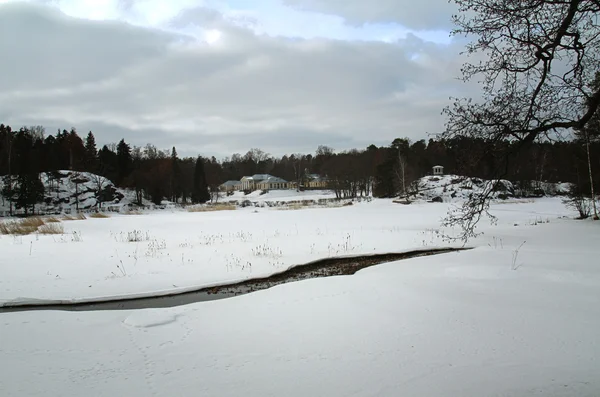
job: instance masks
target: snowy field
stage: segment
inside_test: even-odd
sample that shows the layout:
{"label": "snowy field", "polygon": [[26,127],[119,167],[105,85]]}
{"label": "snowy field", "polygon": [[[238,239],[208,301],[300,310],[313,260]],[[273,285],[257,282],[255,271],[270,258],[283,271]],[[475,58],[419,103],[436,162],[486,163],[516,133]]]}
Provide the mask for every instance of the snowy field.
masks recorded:
{"label": "snowy field", "polygon": [[[1,396],[299,396],[600,396],[600,304],[599,225],[591,221],[575,221],[557,198],[530,202],[495,204],[492,211],[499,217],[498,225],[481,224],[484,235],[469,243],[474,250],[390,263],[362,270],[355,275],[301,281],[234,298],[167,309],[100,312],[29,312],[0,314],[0,384]],[[0,237],[1,298],[6,302],[17,299],[77,299],[143,293],[219,283],[279,271],[291,265],[329,256],[447,246],[438,236],[439,220],[446,212],[449,204],[394,204],[382,200],[342,208],[297,210],[251,209],[205,213],[178,212],[65,222],[66,236]],[[127,242],[127,233],[139,229],[141,242]],[[127,269],[124,276],[116,266],[121,260]]]}
{"label": "snowy field", "polygon": [[[328,257],[405,251],[417,248],[428,248],[448,246],[439,233],[440,221],[450,207],[446,204],[421,203],[407,206],[380,200],[368,203],[360,203],[349,207],[290,210],[245,208],[232,211],[190,213],[178,210],[139,215],[113,215],[107,219],[90,219],[63,222],[65,235],[0,236],[0,249],[3,254],[0,260],[0,305],[37,301],[78,301],[173,292],[226,283],[283,271],[291,266]],[[530,229],[536,222],[554,221],[560,216],[569,214],[558,200],[550,199],[535,202],[497,205],[497,212],[502,214],[497,228],[482,222],[482,227],[488,231],[484,238],[469,244],[480,245],[502,240],[507,249],[516,247],[523,241],[513,236],[521,229]]]}
{"label": "snowy field", "polygon": [[240,201],[249,200],[253,202],[268,201],[277,202],[298,201],[307,200],[316,201],[324,199],[335,199],[335,193],[328,190],[314,190],[298,191],[291,189],[285,190],[272,190],[262,195],[260,189],[247,194],[237,191],[230,196],[225,196],[220,199],[225,202],[232,201]]}

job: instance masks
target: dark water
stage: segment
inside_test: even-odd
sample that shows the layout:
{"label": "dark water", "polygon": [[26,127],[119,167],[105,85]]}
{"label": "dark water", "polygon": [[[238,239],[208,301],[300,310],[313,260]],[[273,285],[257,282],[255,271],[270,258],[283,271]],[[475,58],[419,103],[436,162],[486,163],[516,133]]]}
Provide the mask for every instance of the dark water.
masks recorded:
{"label": "dark water", "polygon": [[384,263],[417,257],[461,251],[466,248],[443,248],[441,249],[417,250],[408,252],[380,254],[338,258],[328,258],[302,265],[295,266],[288,270],[268,277],[247,280],[231,284],[216,287],[204,288],[194,291],[163,296],[139,298],[134,298],[88,303],[40,304],[32,304],[10,307],[0,307],[0,313],[41,310],[84,311],[113,310],[130,310],[152,308],[165,308],[229,298],[262,290],[281,284],[313,278],[346,275],[351,275],[362,269]]}

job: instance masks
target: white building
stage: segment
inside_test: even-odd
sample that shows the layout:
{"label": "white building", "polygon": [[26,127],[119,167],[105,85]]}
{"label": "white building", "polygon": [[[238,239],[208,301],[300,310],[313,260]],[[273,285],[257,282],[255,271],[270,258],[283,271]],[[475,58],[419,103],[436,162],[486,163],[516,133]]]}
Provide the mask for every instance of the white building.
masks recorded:
{"label": "white building", "polygon": [[258,189],[265,190],[274,190],[289,189],[289,183],[283,179],[278,177],[273,176],[268,174],[256,174],[251,176],[244,176],[241,180],[242,190],[254,190]]}
{"label": "white building", "polygon": [[435,176],[439,176],[444,175],[444,167],[439,165],[435,165],[437,166],[433,166],[433,175]]}

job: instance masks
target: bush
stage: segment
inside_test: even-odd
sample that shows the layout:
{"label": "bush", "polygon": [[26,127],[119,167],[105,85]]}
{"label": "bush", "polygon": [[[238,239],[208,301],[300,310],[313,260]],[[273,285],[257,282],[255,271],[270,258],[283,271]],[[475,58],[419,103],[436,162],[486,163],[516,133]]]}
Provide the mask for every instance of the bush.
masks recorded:
{"label": "bush", "polygon": [[563,203],[564,203],[566,207],[573,209],[577,211],[579,215],[578,219],[585,219],[589,217],[591,213],[592,205],[592,199],[584,196],[581,188],[577,186],[572,186],[568,193],[568,198],[563,199]]}

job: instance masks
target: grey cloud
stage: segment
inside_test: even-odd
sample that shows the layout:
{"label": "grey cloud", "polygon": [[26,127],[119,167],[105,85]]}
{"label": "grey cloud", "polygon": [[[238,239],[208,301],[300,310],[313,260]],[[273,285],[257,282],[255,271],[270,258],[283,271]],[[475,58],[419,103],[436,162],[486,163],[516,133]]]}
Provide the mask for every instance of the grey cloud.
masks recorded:
{"label": "grey cloud", "polygon": [[16,89],[39,89],[74,84],[88,83],[110,77],[127,66],[159,55],[160,49],[173,39],[165,34],[137,28],[133,28],[121,23],[82,21],[67,17],[56,10],[45,7],[27,4],[11,3],[0,7],[0,47],[2,51],[2,57],[11,62],[3,62],[0,83],[1,90]]}
{"label": "grey cloud", "polygon": [[456,12],[456,6],[446,0],[425,0],[421,1],[409,0],[373,0],[369,1],[361,0],[284,0],[285,4],[302,9],[337,15],[346,19],[349,23],[356,24],[379,22],[397,22],[408,28],[419,30],[449,30],[451,26],[451,15]]}
{"label": "grey cloud", "polygon": [[[98,142],[112,142],[123,138],[137,146],[151,142],[161,149],[176,145],[180,153],[194,155],[201,153],[223,156],[257,147],[276,155],[293,152],[312,151],[320,144],[328,144],[339,150],[376,144],[387,144],[396,137],[426,138],[426,132],[440,132],[443,122],[439,112],[451,94],[457,95],[464,87],[454,80],[459,64],[456,55],[460,48],[427,43],[413,36],[393,44],[323,40],[294,40],[253,35],[250,30],[231,25],[216,15],[199,14],[182,15],[180,20],[192,25],[210,24],[222,32],[223,38],[216,46],[194,43],[182,37],[114,23],[77,21],[37,7],[22,6],[9,8],[0,7],[0,22],[23,26],[35,22],[35,35],[9,30],[13,40],[0,39],[0,54],[11,54],[12,62],[0,64],[0,122],[18,125],[39,124],[96,132]],[[40,52],[44,53],[44,61],[20,65],[19,50],[31,57]]]}

